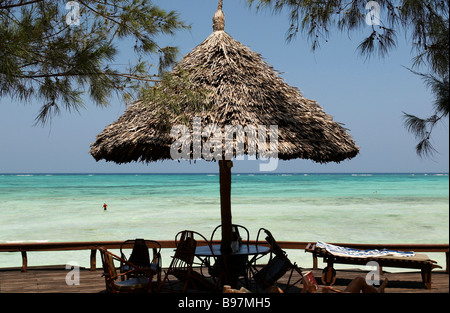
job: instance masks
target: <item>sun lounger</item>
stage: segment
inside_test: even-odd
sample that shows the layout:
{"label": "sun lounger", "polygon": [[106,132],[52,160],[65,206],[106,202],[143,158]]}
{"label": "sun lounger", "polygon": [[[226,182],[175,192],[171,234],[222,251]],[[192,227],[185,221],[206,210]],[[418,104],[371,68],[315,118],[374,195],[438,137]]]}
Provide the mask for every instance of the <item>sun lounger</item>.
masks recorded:
{"label": "sun lounger", "polygon": [[382,267],[412,268],[421,270],[422,279],[427,288],[431,290],[431,271],[435,268],[441,268],[437,263],[424,254],[416,254],[413,252],[395,251],[386,249],[377,250],[362,250],[338,246],[321,242],[307,244],[305,251],[310,252],[316,257],[322,257],[323,261],[327,263],[327,267],[323,270],[322,280],[324,284],[331,285],[334,283],[336,274],[332,264],[343,264],[366,265],[371,261],[377,262],[381,273]]}

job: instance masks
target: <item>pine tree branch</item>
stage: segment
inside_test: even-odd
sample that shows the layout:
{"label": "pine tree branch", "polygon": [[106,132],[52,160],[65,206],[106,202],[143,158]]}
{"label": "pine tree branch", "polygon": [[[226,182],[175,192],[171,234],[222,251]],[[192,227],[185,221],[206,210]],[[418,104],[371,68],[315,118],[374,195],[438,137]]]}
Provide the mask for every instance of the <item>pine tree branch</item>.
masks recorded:
{"label": "pine tree branch", "polygon": [[100,16],[104,17],[104,18],[109,20],[114,23],[119,25],[122,24],[109,16],[98,11],[86,4],[84,1],[80,0],[79,0],[81,4],[85,6],[87,8]]}
{"label": "pine tree branch", "polygon": [[84,73],[74,73],[66,72],[64,73],[40,74],[41,75],[22,75],[16,76],[14,77],[21,78],[29,78],[33,79],[42,78],[63,77],[78,76],[101,75],[110,76],[117,76],[127,78],[144,81],[151,82],[160,82],[160,80],[146,78],[146,77],[134,75],[119,73],[96,72]]}
{"label": "pine tree branch", "polygon": [[34,1],[23,2],[16,4],[7,5],[3,6],[0,6],[0,10],[7,9],[9,9],[17,7],[23,6],[40,2],[44,1],[42,0],[32,0]]}

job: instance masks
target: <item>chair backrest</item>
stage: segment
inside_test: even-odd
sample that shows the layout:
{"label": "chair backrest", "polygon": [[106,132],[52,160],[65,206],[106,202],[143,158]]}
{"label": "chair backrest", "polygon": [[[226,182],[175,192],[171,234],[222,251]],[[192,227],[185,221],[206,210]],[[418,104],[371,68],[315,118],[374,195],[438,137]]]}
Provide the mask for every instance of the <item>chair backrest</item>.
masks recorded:
{"label": "chair backrest", "polygon": [[175,254],[173,258],[185,262],[188,266],[192,266],[193,261],[196,247],[198,242],[194,238],[194,231],[182,231],[177,234],[175,239],[176,247]]}
{"label": "chair backrest", "polygon": [[[241,225],[236,224],[232,224],[232,230],[237,236],[237,238],[240,244],[244,244],[249,245],[249,241],[250,237],[249,232],[247,228]],[[213,231],[211,237],[211,243],[214,239],[214,237],[216,233],[222,226],[223,225],[218,225]],[[241,236],[244,235],[244,238]]]}
{"label": "chair backrest", "polygon": [[270,231],[264,228],[260,228],[257,234],[256,244],[258,245],[259,243],[259,237],[262,231],[266,234],[266,235],[265,239],[270,246],[270,251],[271,255],[272,253],[280,258],[287,258],[286,252],[280,247]]}
{"label": "chair backrest", "polygon": [[[254,275],[255,280],[263,283],[267,286],[271,285],[284,275],[287,271],[291,271],[289,278],[286,284],[286,290],[292,287],[299,282],[303,280],[303,275],[302,270],[296,263],[292,263],[289,259],[286,252],[281,248],[275,239],[270,231],[264,228],[260,228],[257,234],[256,244],[259,245],[260,236],[263,232],[265,235],[265,239],[270,246],[270,255],[269,262],[260,270]],[[300,277],[299,279],[295,279],[291,282],[292,275],[295,270],[298,273]]]}
{"label": "chair backrest", "polygon": [[[127,261],[124,251],[125,247],[133,243],[133,248],[128,261],[138,266],[149,267],[151,263],[161,263],[161,259],[160,253],[161,249],[161,245],[159,242],[152,240],[141,239],[137,238],[139,239],[127,240],[121,244],[120,251],[121,257]],[[150,259],[149,248],[152,247],[152,253],[153,251],[152,259]]]}
{"label": "chair backrest", "polygon": [[105,249],[99,249],[101,255],[104,272],[110,276],[110,278],[114,279],[117,275],[117,270],[114,264],[114,260],[112,254],[108,251]]}
{"label": "chair backrest", "polygon": [[[192,269],[194,262],[195,252],[198,242],[194,237],[197,237],[205,242],[209,247],[213,259],[215,259],[211,245],[204,236],[197,232],[189,230],[185,230],[178,233],[175,237],[175,242],[176,246],[175,253],[163,280],[158,289],[162,290],[168,280],[169,275],[173,275],[177,278],[179,283],[183,283],[182,291],[185,292],[189,286],[193,287],[195,289],[202,289],[204,288],[211,291],[215,286],[205,279],[205,278],[202,274],[198,273]],[[202,273],[203,261],[199,266]]]}
{"label": "chair backrest", "polygon": [[114,260],[112,254],[107,251],[106,249],[102,248],[99,249],[99,250],[101,257],[103,268],[105,280],[106,288],[108,291],[113,292],[114,290],[114,280],[116,279],[117,275],[117,271],[114,265]]}
{"label": "chair backrest", "polygon": [[147,245],[145,243],[144,239],[136,239],[134,243],[133,249],[130,256],[129,261],[130,262],[138,266],[145,266],[149,267],[150,265],[150,257]]}
{"label": "chair backrest", "polygon": [[290,266],[289,261],[285,258],[280,258],[276,256],[270,259],[268,263],[258,272],[254,276],[254,280],[263,282],[265,285],[270,286],[272,285],[279,279],[289,270]]}

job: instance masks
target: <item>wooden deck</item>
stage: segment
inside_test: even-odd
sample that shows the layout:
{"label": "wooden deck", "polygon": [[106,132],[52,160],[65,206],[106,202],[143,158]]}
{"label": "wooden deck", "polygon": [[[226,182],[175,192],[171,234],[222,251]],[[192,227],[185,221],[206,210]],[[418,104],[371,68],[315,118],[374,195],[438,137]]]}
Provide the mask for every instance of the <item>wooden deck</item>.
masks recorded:
{"label": "wooden deck", "polygon": [[[93,272],[88,269],[80,268],[80,274],[79,285],[66,285],[66,276],[71,272],[63,266],[52,266],[54,267],[34,268],[29,268],[27,272],[21,272],[20,268],[12,269],[0,269],[0,293],[105,293],[105,282],[103,277],[101,268]],[[434,270],[432,276],[432,287],[429,291],[422,282],[421,276],[420,272],[408,272],[396,273],[384,272],[382,278],[388,277],[389,282],[385,293],[418,293],[422,294],[445,293],[449,293],[449,274],[442,270]],[[358,270],[338,270],[335,288],[343,291],[353,278],[360,276],[365,277],[366,272]],[[320,278],[321,274],[321,270],[312,270],[320,286],[321,284]],[[293,287],[290,292],[297,293],[302,292],[300,288]],[[284,277],[279,280],[280,285],[288,278]]]}

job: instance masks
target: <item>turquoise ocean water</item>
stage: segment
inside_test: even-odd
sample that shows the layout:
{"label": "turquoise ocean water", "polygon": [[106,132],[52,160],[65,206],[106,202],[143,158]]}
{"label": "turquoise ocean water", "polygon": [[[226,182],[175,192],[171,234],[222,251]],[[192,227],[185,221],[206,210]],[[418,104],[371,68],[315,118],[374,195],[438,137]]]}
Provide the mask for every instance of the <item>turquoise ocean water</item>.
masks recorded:
{"label": "turquoise ocean water", "polygon": [[[445,174],[234,174],[232,178],[232,211],[234,223],[245,225],[250,230],[252,240],[260,227],[269,228],[277,240],[367,243],[449,243],[449,176]],[[219,178],[217,174],[154,175],[140,174],[78,174],[74,175],[50,174],[32,175],[0,174],[0,243],[23,242],[105,241],[138,238],[161,240],[173,239],[177,232],[184,229],[196,230],[209,237],[214,227],[220,224]],[[89,266],[89,251],[72,251],[68,252],[39,252],[29,253],[29,265],[64,264],[76,262],[82,266]],[[21,253],[0,253],[0,267],[21,266]],[[311,256],[300,251],[288,250],[289,256],[303,267],[311,267]],[[171,252],[167,248],[163,254],[163,265],[169,265]],[[431,256],[445,266],[444,253]],[[105,202],[108,206],[107,212],[102,209]]]}

